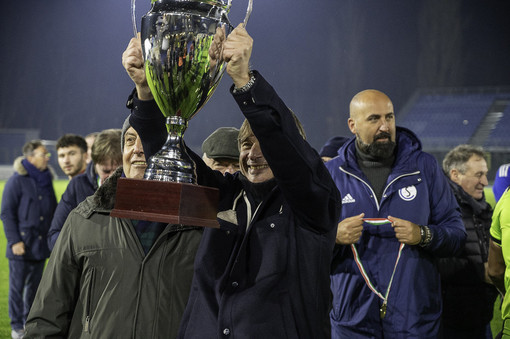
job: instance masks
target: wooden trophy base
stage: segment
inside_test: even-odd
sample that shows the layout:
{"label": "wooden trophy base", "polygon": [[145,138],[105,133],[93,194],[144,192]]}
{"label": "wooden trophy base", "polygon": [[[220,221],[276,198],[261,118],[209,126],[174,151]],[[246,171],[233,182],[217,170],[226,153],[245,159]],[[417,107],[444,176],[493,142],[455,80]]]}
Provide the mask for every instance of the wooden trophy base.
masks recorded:
{"label": "wooden trophy base", "polygon": [[218,210],[219,189],[191,184],[138,179],[118,178],[115,206],[110,215],[116,217],[179,224],[219,228],[219,224],[216,218]]}

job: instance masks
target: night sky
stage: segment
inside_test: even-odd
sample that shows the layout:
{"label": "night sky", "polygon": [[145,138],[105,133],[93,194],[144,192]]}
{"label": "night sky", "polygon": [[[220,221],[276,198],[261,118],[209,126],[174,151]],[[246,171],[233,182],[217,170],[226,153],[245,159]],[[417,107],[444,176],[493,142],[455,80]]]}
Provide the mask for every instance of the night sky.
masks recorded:
{"label": "night sky", "polygon": [[[354,1],[254,0],[253,12],[247,27],[254,40],[252,64],[273,85],[289,107],[293,109],[304,124],[310,142],[317,150],[332,135],[349,135],[346,124],[349,99],[360,90],[374,88],[384,91],[392,98],[398,118],[399,110],[419,87],[510,86],[510,6],[507,1]],[[65,133],[86,134],[108,128],[120,128],[128,112],[124,103],[133,86],[121,63],[121,55],[133,34],[129,0],[101,1],[28,0],[24,1],[1,1],[0,35],[2,74],[0,81],[0,129],[17,128],[40,128],[40,138],[54,140]],[[184,139],[198,153],[202,142],[216,127],[241,125],[243,117],[227,90],[232,81],[226,74],[210,101],[190,122]],[[234,26],[243,19],[247,1],[234,0],[230,18]],[[150,0],[137,0],[138,28],[142,15],[149,10]],[[438,44],[448,50],[448,54],[437,48]],[[440,72],[437,62],[445,67]]]}

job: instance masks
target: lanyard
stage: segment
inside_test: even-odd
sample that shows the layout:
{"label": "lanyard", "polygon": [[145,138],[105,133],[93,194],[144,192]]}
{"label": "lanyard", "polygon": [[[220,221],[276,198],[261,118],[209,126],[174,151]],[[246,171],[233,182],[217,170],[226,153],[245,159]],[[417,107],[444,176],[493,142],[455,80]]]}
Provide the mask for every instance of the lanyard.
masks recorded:
{"label": "lanyard", "polygon": [[354,244],[351,244],[351,248],[354,256],[355,261],[359,269],[361,274],[365,281],[367,285],[372,291],[375,294],[384,301],[380,309],[380,315],[381,319],[384,319],[386,312],[388,296],[390,291],[394,275],[405,244],[401,243],[399,249],[396,261],[393,270],[388,287],[384,296],[377,290],[370,280],[361,262],[361,260]]}

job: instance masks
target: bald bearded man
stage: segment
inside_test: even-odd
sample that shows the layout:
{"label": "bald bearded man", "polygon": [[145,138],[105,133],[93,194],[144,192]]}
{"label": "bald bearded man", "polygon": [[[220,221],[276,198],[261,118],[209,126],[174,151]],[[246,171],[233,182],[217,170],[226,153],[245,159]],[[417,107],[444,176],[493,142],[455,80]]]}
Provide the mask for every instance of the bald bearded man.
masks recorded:
{"label": "bald bearded man", "polygon": [[325,163],[342,195],[342,211],[338,226],[335,251],[332,267],[333,308],[330,314],[333,338],[436,338],[440,325],[441,303],[440,278],[434,263],[436,257],[453,255],[461,251],[466,235],[456,200],[434,157],[422,151],[420,142],[414,133],[407,129],[396,126],[393,104],[387,95],[377,90],[365,90],[355,95],[350,104],[349,128],[356,137],[342,146],[339,156]]}

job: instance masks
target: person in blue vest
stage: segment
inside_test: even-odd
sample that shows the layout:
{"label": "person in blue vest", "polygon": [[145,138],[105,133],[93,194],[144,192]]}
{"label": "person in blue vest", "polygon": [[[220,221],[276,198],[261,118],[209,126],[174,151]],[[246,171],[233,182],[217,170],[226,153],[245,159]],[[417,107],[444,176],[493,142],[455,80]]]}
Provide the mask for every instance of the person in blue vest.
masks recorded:
{"label": "person in blue vest", "polygon": [[24,325],[42,276],[45,262],[50,253],[47,244],[46,236],[57,204],[52,182],[52,176],[48,166],[50,154],[40,140],[32,140],[23,146],[23,157],[18,157],[14,163],[15,174],[7,180],[3,192],[0,216],[2,220],[7,241],[6,255],[9,261],[9,315],[11,322],[11,338],[22,338],[24,334]]}
{"label": "person in blue vest", "polygon": [[335,252],[331,270],[333,303],[330,315],[333,338],[437,338],[441,315],[441,299],[440,276],[435,264],[435,257],[456,255],[463,247],[466,236],[458,205],[445,176],[434,158],[421,150],[421,143],[414,133],[407,129],[396,126],[393,104],[387,95],[377,90],[365,90],[355,95],[350,104],[349,130],[356,136],[343,145],[338,156],[327,162],[326,166],[342,195],[342,211],[338,226]]}

